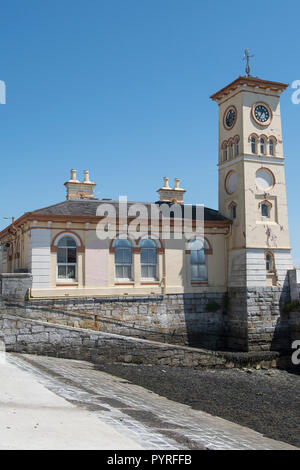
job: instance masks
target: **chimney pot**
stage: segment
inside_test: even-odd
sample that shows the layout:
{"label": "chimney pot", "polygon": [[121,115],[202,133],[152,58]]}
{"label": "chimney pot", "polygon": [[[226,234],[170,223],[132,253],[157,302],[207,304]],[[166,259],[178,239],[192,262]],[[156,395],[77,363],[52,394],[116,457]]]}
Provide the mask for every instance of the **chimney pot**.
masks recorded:
{"label": "chimney pot", "polygon": [[180,189],[179,182],[180,184],[180,179],[179,178],[175,178],[175,185],[174,189]]}
{"label": "chimney pot", "polygon": [[89,172],[90,171],[86,170],[84,172],[84,182],[90,182],[89,179]]}
{"label": "chimney pot", "polygon": [[163,179],[164,183],[164,188],[169,188],[169,178],[168,177],[164,177]]}
{"label": "chimney pot", "polygon": [[76,181],[77,177],[76,178],[76,173],[77,173],[75,169],[71,169],[71,180]]}

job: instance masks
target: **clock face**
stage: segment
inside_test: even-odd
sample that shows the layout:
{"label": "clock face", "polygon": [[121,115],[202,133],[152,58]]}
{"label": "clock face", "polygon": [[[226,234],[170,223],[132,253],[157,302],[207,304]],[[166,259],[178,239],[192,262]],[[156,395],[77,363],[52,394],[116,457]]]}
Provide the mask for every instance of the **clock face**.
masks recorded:
{"label": "clock face", "polygon": [[235,108],[231,107],[226,113],[225,118],[225,124],[228,129],[232,128],[234,126],[236,119],[236,112]]}
{"label": "clock face", "polygon": [[254,115],[258,122],[265,123],[270,119],[270,113],[266,106],[260,104],[256,106],[254,110]]}

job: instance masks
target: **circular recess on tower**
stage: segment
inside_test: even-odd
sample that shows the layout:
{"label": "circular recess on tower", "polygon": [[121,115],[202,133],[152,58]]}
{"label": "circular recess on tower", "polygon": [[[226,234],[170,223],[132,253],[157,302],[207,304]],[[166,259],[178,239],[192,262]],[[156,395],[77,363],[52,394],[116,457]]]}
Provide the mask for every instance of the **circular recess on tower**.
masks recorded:
{"label": "circular recess on tower", "polygon": [[255,178],[256,185],[259,189],[265,191],[270,189],[274,186],[275,182],[275,179],[273,173],[269,170],[265,168],[260,168],[262,169],[257,170],[256,175],[256,180]]}
{"label": "circular recess on tower", "polygon": [[236,191],[238,182],[237,173],[233,171],[230,171],[227,175],[225,181],[225,187],[228,194],[232,194]]}

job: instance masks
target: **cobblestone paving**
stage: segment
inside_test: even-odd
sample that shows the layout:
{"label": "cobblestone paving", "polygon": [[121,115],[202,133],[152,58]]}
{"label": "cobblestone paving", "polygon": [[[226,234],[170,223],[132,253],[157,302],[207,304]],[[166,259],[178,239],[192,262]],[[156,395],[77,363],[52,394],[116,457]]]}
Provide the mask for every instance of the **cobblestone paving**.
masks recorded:
{"label": "cobblestone paving", "polygon": [[119,432],[124,433],[147,449],[175,450],[194,449],[255,449],[259,450],[268,449],[294,449],[287,444],[267,438],[252,430],[198,410],[193,410],[189,406],[174,402],[167,399],[125,380],[94,369],[93,365],[84,361],[79,361],[40,356],[9,354],[8,360],[18,366],[36,375],[41,383],[60,396],[77,405],[86,408],[95,413],[105,422],[115,427]]}

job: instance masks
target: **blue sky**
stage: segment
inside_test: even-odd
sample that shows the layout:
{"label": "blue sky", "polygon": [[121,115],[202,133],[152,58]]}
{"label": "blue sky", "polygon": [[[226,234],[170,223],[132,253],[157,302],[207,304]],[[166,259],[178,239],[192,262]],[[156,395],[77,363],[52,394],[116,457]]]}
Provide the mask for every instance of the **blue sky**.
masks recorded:
{"label": "blue sky", "polygon": [[[0,105],[1,200],[0,207],[0,229],[7,225],[6,216],[21,216],[24,212],[65,200],[64,182],[69,176],[69,170],[76,167],[80,176],[85,168],[90,170],[92,179],[97,183],[96,196],[117,198],[119,194],[128,196],[129,200],[156,200],[156,190],[160,187],[163,176],[178,177],[187,191],[185,199],[187,203],[204,203],[207,207],[217,208],[218,109],[216,104],[209,99],[210,95],[244,73],[243,50],[248,46],[254,53],[252,74],[261,78],[289,83],[300,79],[299,60],[299,28],[300,4],[294,0],[285,5],[277,1],[226,2],[220,1],[203,2],[199,0],[58,0],[43,2],[39,0],[0,0],[0,79],[7,83],[7,105]],[[300,267],[300,224],[298,214],[300,160],[299,139],[300,105],[291,104],[292,89],[288,89],[282,96],[282,114],[290,229],[294,260]]]}

